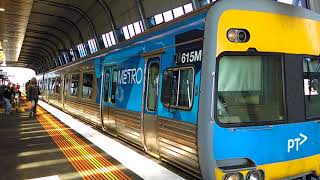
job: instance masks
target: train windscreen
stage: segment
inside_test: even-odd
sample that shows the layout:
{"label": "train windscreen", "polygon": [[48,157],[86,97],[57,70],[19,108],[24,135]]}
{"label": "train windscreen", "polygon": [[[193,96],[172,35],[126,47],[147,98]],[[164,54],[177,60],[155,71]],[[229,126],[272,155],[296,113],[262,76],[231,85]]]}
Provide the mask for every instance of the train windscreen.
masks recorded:
{"label": "train windscreen", "polygon": [[319,117],[320,111],[319,106],[320,108],[320,96],[319,92],[320,84],[320,60],[317,58],[305,58],[303,63],[304,75],[304,87],[305,103],[306,113],[307,119],[315,117]]}
{"label": "train windscreen", "polygon": [[223,56],[218,63],[218,86],[216,112],[218,121],[224,124],[261,123],[280,122],[285,120],[283,96],[283,88],[282,67],[281,56],[277,55],[249,56],[230,55],[228,56]]}

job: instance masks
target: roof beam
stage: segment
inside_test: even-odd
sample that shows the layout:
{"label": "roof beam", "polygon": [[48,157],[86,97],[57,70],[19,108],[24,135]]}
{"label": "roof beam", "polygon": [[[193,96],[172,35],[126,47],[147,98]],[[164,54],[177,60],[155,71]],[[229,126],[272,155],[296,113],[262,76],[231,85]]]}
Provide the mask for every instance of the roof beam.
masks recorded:
{"label": "roof beam", "polygon": [[100,45],[97,33],[93,22],[87,13],[79,8],[70,4],[67,4],[55,2],[44,0],[34,0],[34,2],[39,3],[43,3],[49,5],[66,9],[72,10],[80,14],[85,18],[89,25],[93,34],[95,40],[97,45],[98,50],[103,49],[100,46]]}
{"label": "roof beam", "polygon": [[43,64],[43,63],[36,64],[32,63],[32,60],[30,60],[30,57],[21,57],[23,58],[19,58],[20,63],[24,63],[31,64],[42,68],[40,68],[41,70],[42,71],[46,71],[46,69],[44,65]]}
{"label": "roof beam", "polygon": [[38,58],[37,61],[38,63],[39,61],[39,59],[41,63],[41,60],[47,60],[45,56],[41,55],[40,53],[26,52],[20,52],[20,54],[19,58],[22,57],[31,57]]}
{"label": "roof beam", "polygon": [[48,58],[48,55],[46,51],[46,50],[41,47],[36,47],[38,48],[32,47],[28,47],[30,48],[24,48],[25,51],[26,49],[28,53],[30,50],[32,51],[36,50],[41,52],[42,53],[45,58],[46,56],[45,62],[46,60],[46,65],[49,69],[51,67],[50,60],[50,55]]}
{"label": "roof beam", "polygon": [[40,72],[42,68],[41,69],[41,65],[37,64],[31,62],[33,61],[28,58],[23,58],[18,61],[23,62],[27,64],[30,64],[31,68],[37,71],[38,72]]}
{"label": "roof beam", "polygon": [[[44,31],[35,30],[29,29],[27,29],[27,32],[35,33],[37,34],[41,34],[43,35],[52,37],[59,41],[59,42],[64,49],[62,51],[69,53],[68,52],[68,51],[65,44],[62,39],[59,38],[59,37],[52,33],[48,33]],[[68,55],[66,61],[69,62],[71,61],[69,61],[69,57]],[[60,49],[59,51],[61,51]]]}
{"label": "roof beam", "polygon": [[53,58],[55,56],[49,52],[51,51],[49,51],[45,48],[41,46],[37,46],[32,44],[34,43],[30,44],[26,44],[26,43],[30,42],[29,41],[27,42],[26,41],[23,45],[22,49],[25,49],[25,47],[29,47],[35,49],[39,49],[43,51],[47,54],[49,58]]}
{"label": "roof beam", "polygon": [[[61,52],[56,44],[50,40],[45,38],[42,38],[34,36],[26,35],[25,38],[39,39],[40,40],[46,41],[50,43],[56,48],[58,58],[59,57],[63,56],[60,54]],[[62,65],[62,62],[61,63]]]}
{"label": "roof beam", "polygon": [[146,30],[150,27],[149,26],[146,22],[147,22],[145,14],[144,7],[141,1],[142,0],[136,0],[136,2],[139,12],[143,27],[144,27],[144,30]]}
{"label": "roof beam", "polygon": [[113,31],[116,43],[118,43],[119,42],[116,24],[114,18],[110,9],[108,5],[106,4],[104,0],[97,0],[101,6],[102,6],[108,17],[109,21],[111,25],[112,31]]}
{"label": "roof beam", "polygon": [[[51,57],[51,60],[53,60],[55,55],[54,56],[54,52],[52,48],[50,48],[52,47],[44,43],[39,42],[35,42],[31,41],[24,40],[24,42],[23,46],[35,47],[39,47],[34,45],[36,43],[36,44],[41,46],[41,48],[42,46],[44,50],[45,48],[48,53],[47,53],[49,56],[49,60]],[[50,67],[52,67],[55,65],[52,62],[52,61],[47,62],[49,63]],[[32,43],[30,44],[25,44],[27,43]]]}
{"label": "roof beam", "polygon": [[[50,36],[54,38],[59,41],[59,42],[63,47],[63,48],[67,50],[67,47],[63,40],[58,36],[56,34],[52,33],[48,33],[47,31],[37,30],[29,28],[28,27],[27,32],[28,32],[40,34],[47,36]],[[72,44],[69,43],[71,48],[72,48]]]}
{"label": "roof beam", "polygon": [[85,43],[84,42],[83,36],[78,26],[72,21],[67,18],[60,16],[55,16],[57,15],[48,14],[39,12],[35,12],[33,11],[30,13],[35,14],[36,14],[40,15],[53,17],[66,23],[67,23],[73,27],[77,32],[81,43]]}
{"label": "roof beam", "polygon": [[[41,42],[37,42],[25,40],[23,46],[25,45],[30,46],[36,46],[33,44],[39,45],[45,48],[49,53],[51,58],[54,58],[55,54],[53,48],[47,44]],[[24,44],[26,43],[31,43],[29,44]]]}
{"label": "roof beam", "polygon": [[[39,22],[30,22],[29,20],[29,24],[38,26],[43,27],[50,29],[53,29],[58,31],[65,35],[69,41],[70,44],[72,48],[71,48],[73,52],[77,50],[72,49],[76,47],[76,43],[75,45],[69,33],[65,31],[64,30],[57,27],[44,24],[43,24]],[[78,54],[77,53],[74,53],[74,58],[76,59],[79,57],[75,56]]]}

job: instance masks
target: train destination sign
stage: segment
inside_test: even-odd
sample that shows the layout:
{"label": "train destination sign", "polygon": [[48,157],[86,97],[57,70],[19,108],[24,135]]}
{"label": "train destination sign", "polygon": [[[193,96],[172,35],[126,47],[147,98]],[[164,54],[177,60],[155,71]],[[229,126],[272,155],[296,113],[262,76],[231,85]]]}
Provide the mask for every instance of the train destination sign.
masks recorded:
{"label": "train destination sign", "polygon": [[203,30],[199,29],[194,30],[190,31],[177,35],[175,39],[176,48],[176,52],[175,59],[177,65],[196,64],[201,65],[202,60],[203,48],[203,38],[202,40],[203,34]]}
{"label": "train destination sign", "polygon": [[176,54],[176,63],[179,64],[187,64],[201,62],[202,60],[202,49],[198,50],[196,50],[189,52],[185,52]]}

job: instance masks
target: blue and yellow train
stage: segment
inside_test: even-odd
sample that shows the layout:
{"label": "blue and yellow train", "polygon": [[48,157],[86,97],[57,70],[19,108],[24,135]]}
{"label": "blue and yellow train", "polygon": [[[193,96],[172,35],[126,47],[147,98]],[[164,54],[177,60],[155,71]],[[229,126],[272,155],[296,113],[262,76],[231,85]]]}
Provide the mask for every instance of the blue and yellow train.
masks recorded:
{"label": "blue and yellow train", "polygon": [[42,99],[59,108],[100,127],[109,134],[122,139],[142,149],[147,153],[187,171],[200,178],[207,179],[243,180],[318,178],[320,174],[320,98],[319,90],[320,68],[320,16],[308,10],[268,0],[259,1],[245,0],[222,0],[151,29],[121,44],[38,76],[43,93]]}

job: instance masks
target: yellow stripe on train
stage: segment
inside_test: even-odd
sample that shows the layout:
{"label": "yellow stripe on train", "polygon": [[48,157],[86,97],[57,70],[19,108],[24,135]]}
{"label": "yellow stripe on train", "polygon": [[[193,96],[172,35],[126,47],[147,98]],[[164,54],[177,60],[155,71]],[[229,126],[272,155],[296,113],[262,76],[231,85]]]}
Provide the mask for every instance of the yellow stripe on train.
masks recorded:
{"label": "yellow stripe on train", "polygon": [[[269,164],[265,165],[257,166],[257,169],[263,170],[265,174],[265,179],[268,180],[273,180],[285,178],[307,173],[314,172],[318,175],[320,175],[320,154],[316,155],[303,158],[289,161],[276,163]],[[215,169],[216,179],[219,180],[223,179],[223,178],[226,173],[224,173],[221,169],[217,168]],[[241,171],[241,172],[245,178],[246,176],[249,171]]]}
{"label": "yellow stripe on train", "polygon": [[[227,10],[220,16],[217,36],[218,40],[217,45],[217,51],[216,49],[217,56],[224,51],[246,51],[250,48],[255,48],[260,52],[282,52],[294,54],[299,54],[320,55],[320,23],[317,21],[304,18],[296,17],[264,12],[260,12],[241,10]],[[227,32],[230,28],[239,28],[248,30],[250,34],[250,40],[246,43],[234,43],[229,41],[226,36]]]}

